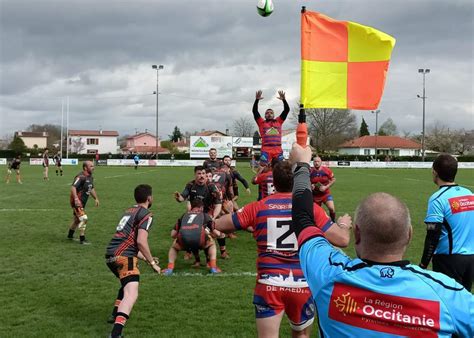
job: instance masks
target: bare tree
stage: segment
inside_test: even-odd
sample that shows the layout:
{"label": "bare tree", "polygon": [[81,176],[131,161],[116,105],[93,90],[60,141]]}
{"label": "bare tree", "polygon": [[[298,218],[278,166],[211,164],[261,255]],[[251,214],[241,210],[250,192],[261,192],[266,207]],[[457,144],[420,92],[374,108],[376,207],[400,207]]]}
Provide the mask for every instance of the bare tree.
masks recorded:
{"label": "bare tree", "polygon": [[244,137],[252,137],[256,128],[256,124],[250,117],[244,116],[234,120],[232,126],[233,136]]}
{"label": "bare tree", "polygon": [[390,118],[388,118],[380,127],[378,133],[378,135],[383,136],[394,136],[398,135],[397,127],[393,120]]}
{"label": "bare tree", "polygon": [[77,137],[79,138],[73,138],[71,141],[71,152],[74,153],[78,153],[83,150],[85,149],[85,142],[81,139],[83,138]]}
{"label": "bare tree", "polygon": [[323,108],[319,109],[305,109],[309,131],[315,147],[321,152],[325,152],[337,149],[337,146],[347,140],[357,137],[358,133],[358,129],[356,123],[356,117],[350,110],[327,108]]}
{"label": "bare tree", "polygon": [[440,123],[441,122],[436,122],[435,125],[428,129],[425,138],[426,149],[433,150],[433,151],[449,153],[454,153],[456,141],[456,137],[454,133],[445,125]]}
{"label": "bare tree", "polygon": [[457,130],[453,131],[455,135],[455,142],[456,140],[454,147],[455,152],[461,155],[464,155],[471,152],[472,151],[474,151],[474,130],[468,131],[461,129],[462,130]]}

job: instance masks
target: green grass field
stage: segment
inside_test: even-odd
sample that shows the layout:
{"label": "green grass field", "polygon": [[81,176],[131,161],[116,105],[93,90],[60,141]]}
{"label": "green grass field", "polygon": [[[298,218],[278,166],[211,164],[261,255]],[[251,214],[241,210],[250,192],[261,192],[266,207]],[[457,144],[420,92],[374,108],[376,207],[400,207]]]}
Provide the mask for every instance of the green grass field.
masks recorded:
{"label": "green grass field", "polygon": [[[1,271],[0,293],[3,304],[0,308],[0,337],[15,336],[106,337],[112,327],[106,323],[120,284],[104,264],[105,248],[111,238],[124,209],[133,204],[133,189],[137,184],[145,183],[153,185],[155,202],[152,209],[156,217],[149,239],[152,253],[160,258],[162,268],[166,267],[168,250],[171,243],[169,233],[175,221],[184,210],[184,204],[178,204],[171,196],[175,190],[182,190],[186,182],[193,178],[192,168],[140,168],[137,172],[132,168],[97,167],[94,174],[96,188],[101,204],[97,209],[90,203],[87,208],[89,219],[87,238],[93,243],[90,247],[66,240],[67,229],[72,217],[69,201],[70,184],[79,167],[65,167],[65,176],[57,177],[52,169],[49,182],[42,181],[42,168],[22,165],[23,185],[0,182],[0,244],[3,260]],[[172,337],[256,337],[252,300],[256,253],[255,244],[250,234],[240,232],[237,239],[227,241],[231,260],[217,262],[224,272],[221,276],[208,276],[206,268],[194,269],[190,267],[191,262],[182,260],[182,254],[177,262],[175,275],[170,277],[158,276],[145,264],[141,264],[141,279],[140,294],[123,334],[131,337],[155,336]],[[332,190],[338,214],[353,213],[358,201],[371,192],[384,191],[400,197],[410,208],[415,236],[406,255],[413,263],[418,263],[421,255],[425,232],[423,221],[428,197],[436,190],[429,170],[361,169],[334,169],[337,181]],[[460,170],[456,182],[472,189],[474,184],[474,171]],[[240,205],[255,200],[256,190],[253,186],[251,197],[241,194]],[[287,337],[291,334],[285,320],[281,329],[281,336]],[[252,174],[246,166],[239,171],[250,181]],[[346,252],[354,258],[354,251],[351,245]],[[6,167],[0,166],[1,173],[5,173]]]}

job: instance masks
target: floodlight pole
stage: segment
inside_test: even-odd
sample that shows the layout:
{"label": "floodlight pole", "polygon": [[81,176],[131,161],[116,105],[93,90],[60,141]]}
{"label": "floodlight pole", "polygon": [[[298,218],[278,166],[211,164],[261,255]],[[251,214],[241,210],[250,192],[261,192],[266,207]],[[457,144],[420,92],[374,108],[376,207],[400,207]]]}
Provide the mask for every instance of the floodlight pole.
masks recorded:
{"label": "floodlight pole", "polygon": [[159,123],[159,118],[158,120],[159,112],[159,70],[163,69],[165,67],[162,65],[152,65],[152,69],[156,69],[157,73],[156,93],[156,159],[158,160],[159,139],[158,133]]}
{"label": "floodlight pole", "polygon": [[375,114],[376,118],[375,135],[375,160],[377,163],[377,146],[378,128],[378,115],[380,112],[380,110],[376,110],[371,112],[374,114]]}
{"label": "floodlight pole", "polygon": [[422,99],[423,101],[423,108],[422,127],[422,162],[426,161],[425,160],[425,102],[426,98],[425,91],[425,74],[430,73],[430,69],[419,69],[418,72],[423,74],[423,95],[421,98],[418,94],[417,97]]}

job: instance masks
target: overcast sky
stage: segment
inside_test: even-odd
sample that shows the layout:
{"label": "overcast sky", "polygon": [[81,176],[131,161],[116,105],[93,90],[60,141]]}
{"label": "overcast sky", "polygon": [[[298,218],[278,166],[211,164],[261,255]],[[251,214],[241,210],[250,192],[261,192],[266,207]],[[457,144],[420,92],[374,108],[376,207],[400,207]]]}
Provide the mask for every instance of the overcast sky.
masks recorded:
{"label": "overcast sky", "polygon": [[[422,100],[415,97],[422,94],[422,75],[418,73],[418,68],[431,68],[431,73],[426,75],[426,127],[438,122],[453,128],[474,129],[473,88],[473,1],[439,0],[330,0],[326,1],[274,0],[275,12],[265,19],[256,14],[256,0],[99,0],[57,0],[0,0],[0,138],[26,128],[30,124],[61,123],[61,98],[69,97],[70,129],[93,129],[116,130],[122,135],[147,129],[155,133],[156,99],[155,95],[157,75],[151,64],[165,65],[159,74],[159,135],[165,137],[176,125],[183,131],[231,128],[233,119],[250,115],[256,89],[263,89],[265,99],[261,104],[261,110],[269,106],[281,110],[281,103],[275,98],[277,90],[284,89],[292,109],[299,98],[300,66],[300,10],[302,5],[340,20],[348,20],[375,27],[395,37],[397,41],[393,52],[384,94],[380,107],[379,125],[390,116],[401,131],[420,133],[422,126]],[[357,111],[357,116],[365,118],[372,133],[375,126],[375,115],[365,111]]]}

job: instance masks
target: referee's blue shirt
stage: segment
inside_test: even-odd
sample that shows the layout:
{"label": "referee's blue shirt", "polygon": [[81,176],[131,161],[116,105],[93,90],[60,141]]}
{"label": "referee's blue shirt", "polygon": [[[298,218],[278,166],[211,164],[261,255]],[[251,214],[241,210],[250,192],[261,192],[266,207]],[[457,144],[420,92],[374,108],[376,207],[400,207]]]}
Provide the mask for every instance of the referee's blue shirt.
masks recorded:
{"label": "referee's blue shirt", "polygon": [[434,254],[449,254],[474,255],[474,195],[469,189],[456,185],[447,185],[443,186],[431,196],[428,203],[428,208],[425,223],[443,223],[442,231],[439,242]]}
{"label": "referee's blue shirt", "polygon": [[355,259],[351,259],[334,247],[312,227],[299,235],[301,265],[316,303],[321,337],[451,337],[453,333],[461,337],[474,337],[474,296],[454,280],[442,274],[422,269],[405,261],[383,264]]}

